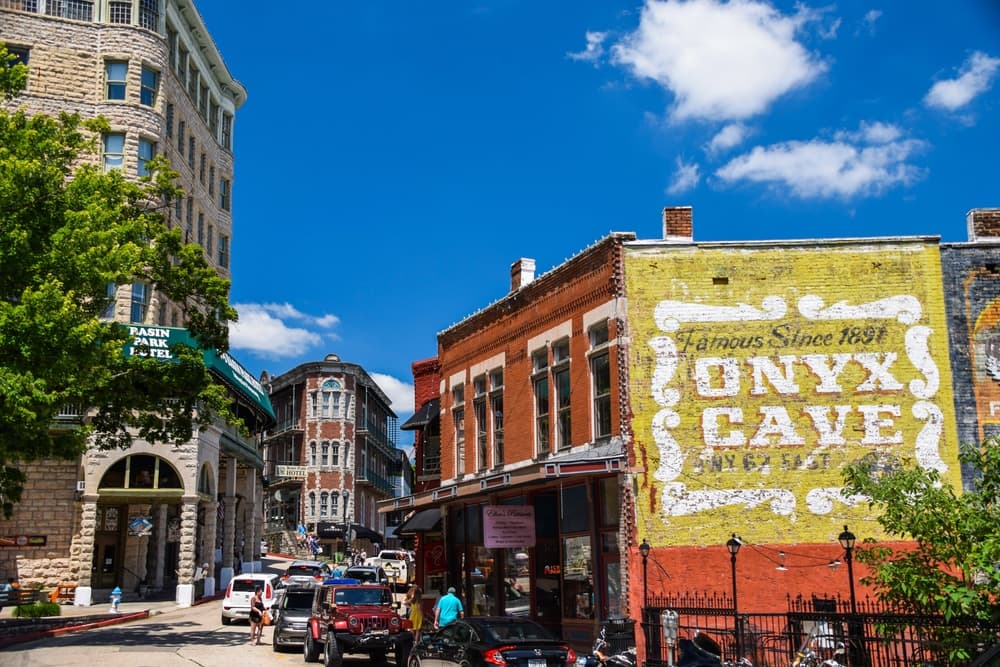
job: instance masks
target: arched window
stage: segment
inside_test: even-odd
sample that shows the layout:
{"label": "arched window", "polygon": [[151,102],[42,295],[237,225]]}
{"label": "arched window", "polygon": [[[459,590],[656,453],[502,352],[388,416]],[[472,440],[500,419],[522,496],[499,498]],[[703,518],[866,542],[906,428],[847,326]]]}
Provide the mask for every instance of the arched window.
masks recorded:
{"label": "arched window", "polygon": [[325,491],[320,494],[320,516],[324,517],[328,516],[329,494]]}
{"label": "arched window", "polygon": [[201,468],[198,479],[197,490],[199,494],[213,496],[213,476],[211,466],[206,463]]}
{"label": "arched window", "polygon": [[311,442],[309,446],[310,450],[309,465],[312,466],[317,466],[317,450],[315,442]]}
{"label": "arched window", "polygon": [[320,465],[323,467],[327,467],[329,464],[329,453],[330,443],[327,441],[323,441],[321,445],[321,460]]}
{"label": "arched window", "polygon": [[340,444],[335,441],[331,443],[331,458],[330,465],[334,467],[339,466],[339,450]]}
{"label": "arched window", "polygon": [[326,418],[336,418],[341,416],[341,391],[342,386],[338,381],[330,379],[325,381],[322,385],[321,390],[321,417]]}
{"label": "arched window", "polygon": [[308,497],[309,503],[309,508],[308,515],[311,517],[315,517],[316,513],[316,496],[315,492],[310,492]]}
{"label": "arched window", "polygon": [[[130,492],[154,490],[184,492],[180,476],[174,467],[164,459],[157,456],[145,454],[137,454],[123,457],[109,468],[102,477],[99,486],[99,492],[104,493],[122,492],[126,490]],[[201,472],[199,479],[199,487],[202,482],[201,475],[205,475],[206,493],[211,494],[211,471],[206,472],[207,465]]]}

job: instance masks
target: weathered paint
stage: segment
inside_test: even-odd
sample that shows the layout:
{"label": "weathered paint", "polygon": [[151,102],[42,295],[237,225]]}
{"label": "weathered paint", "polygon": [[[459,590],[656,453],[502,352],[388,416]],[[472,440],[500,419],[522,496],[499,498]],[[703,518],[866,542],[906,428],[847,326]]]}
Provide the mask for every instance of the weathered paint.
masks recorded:
{"label": "weathered paint", "polygon": [[703,247],[628,247],[625,259],[631,345],[630,386],[638,468],[638,531],[656,546],[715,544],[730,530],[752,543],[831,542],[846,522],[868,536],[880,536],[865,499],[841,494],[843,466],[868,455],[890,465],[900,457],[937,470],[956,485],[960,483],[940,258],[936,243],[914,242],[869,242],[773,246]]}

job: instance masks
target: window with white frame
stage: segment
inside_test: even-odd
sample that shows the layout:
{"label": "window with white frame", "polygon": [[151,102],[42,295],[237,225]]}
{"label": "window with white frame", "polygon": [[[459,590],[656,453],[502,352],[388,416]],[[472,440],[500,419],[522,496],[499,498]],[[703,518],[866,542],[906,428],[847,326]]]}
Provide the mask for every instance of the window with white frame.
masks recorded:
{"label": "window with white frame", "polygon": [[309,516],[314,517],[316,516],[316,492],[310,492],[308,497],[309,501],[309,507],[308,512]]}
{"label": "window with white frame", "polygon": [[223,147],[228,150],[232,150],[232,136],[233,116],[227,113],[223,113],[222,118],[222,124],[220,142]]}
{"label": "window with white frame", "polygon": [[51,16],[89,22],[93,20],[93,0],[49,0],[45,4],[45,14]]}
{"label": "window with white frame", "polygon": [[173,103],[167,102],[165,109],[165,137],[172,140],[174,133],[175,108]]}
{"label": "window with white frame", "polygon": [[155,105],[159,81],[159,72],[144,66],[141,71],[140,103],[151,107]]}
{"label": "window with white frame", "polygon": [[340,416],[340,391],[342,388],[341,384],[335,380],[325,380],[322,386],[322,392],[321,401],[323,418],[335,418]]}
{"label": "window with white frame", "polygon": [[311,442],[309,445],[309,465],[315,467],[317,464],[317,446],[315,442]]}
{"label": "window with white frame", "polygon": [[106,305],[101,314],[99,319],[106,320],[114,320],[115,312],[117,293],[117,285],[114,283],[108,283],[106,286]]}
{"label": "window with white frame", "polygon": [[330,494],[324,490],[320,495],[320,517],[327,517],[329,509],[329,500]]}
{"label": "window with white frame", "polygon": [[552,373],[555,396],[556,422],[556,437],[555,444],[558,449],[564,449],[570,447],[572,443],[571,436],[570,383],[570,364],[569,339],[564,339],[553,344],[552,348],[553,360],[553,368]]}
{"label": "window with white frame", "polygon": [[124,156],[125,134],[121,133],[109,133],[104,135],[103,140],[103,149],[102,153],[103,167],[106,172],[115,169],[122,169],[124,162]]}
{"label": "window with white frame", "polygon": [[331,443],[331,451],[330,449],[331,457],[330,464],[333,468],[339,466],[340,454],[339,456],[340,444],[335,441]]}
{"label": "window with white frame", "polygon": [[590,367],[593,408],[593,435],[595,440],[608,439],[611,435],[611,373],[609,349],[608,345],[609,333],[608,321],[600,323],[589,330],[591,352],[589,360]]}
{"label": "window with white frame", "polygon": [[157,143],[147,139],[139,138],[138,154],[137,173],[139,177],[150,175],[150,172],[147,166],[148,162],[154,158],[157,148]]}
{"label": "window with white frame", "polygon": [[196,141],[194,135],[190,134],[188,137],[188,145],[187,149],[188,153],[187,155],[189,168],[193,171],[195,169],[196,151]]}
{"label": "window with white frame", "polygon": [[329,451],[330,445],[328,441],[323,441],[321,444],[321,452],[320,467],[329,467]]}
{"label": "window with white frame", "polygon": [[144,28],[153,31],[157,30],[159,15],[159,0],[140,0],[139,9],[139,25]]}
{"label": "window with white frame", "polygon": [[477,470],[485,470],[488,465],[488,428],[486,416],[486,379],[484,375],[473,379],[474,392],[473,407],[474,411],[476,434],[476,442]]}
{"label": "window with white frame", "polygon": [[132,8],[132,4],[131,0],[119,1],[112,0],[109,4],[109,15],[108,19],[110,23],[121,24],[131,24]]}
{"label": "window with white frame", "polygon": [[504,462],[504,436],[503,369],[497,369],[489,373],[490,385],[490,393],[489,398],[493,446],[493,466],[502,466]]}
{"label": "window with white frame", "polygon": [[125,61],[107,61],[105,65],[106,99],[111,100],[125,100],[126,98],[128,63]]}
{"label": "window with white frame", "polygon": [[222,210],[229,211],[231,206],[230,195],[230,181],[225,178],[221,178],[219,182],[219,206]]}
{"label": "window with white frame", "polygon": [[532,357],[533,374],[532,380],[535,415],[535,451],[537,455],[544,455],[549,453],[551,448],[550,399],[550,385],[548,355],[548,349],[544,348],[533,352]]}
{"label": "window with white frame", "polygon": [[330,493],[330,516],[335,519],[340,516],[339,507],[339,496],[336,492]]}
{"label": "window with white frame", "polygon": [[229,237],[225,235],[220,235],[218,241],[218,257],[217,262],[220,267],[226,268],[228,267],[229,253]]}
{"label": "window with white frame", "polygon": [[131,300],[130,319],[130,323],[144,323],[145,321],[150,298],[150,288],[147,284],[140,282],[134,282],[132,286]]}
{"label": "window with white frame", "polygon": [[461,384],[454,386],[452,391],[453,403],[453,408],[452,413],[455,438],[455,454],[456,474],[461,475],[465,473],[465,426],[464,385]]}

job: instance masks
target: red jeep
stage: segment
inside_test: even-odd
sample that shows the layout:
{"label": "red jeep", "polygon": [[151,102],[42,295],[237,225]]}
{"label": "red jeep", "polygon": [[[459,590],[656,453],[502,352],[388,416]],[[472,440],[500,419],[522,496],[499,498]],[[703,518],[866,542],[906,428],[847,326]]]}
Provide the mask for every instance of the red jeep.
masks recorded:
{"label": "red jeep", "polygon": [[384,663],[388,652],[394,653],[396,667],[405,667],[413,644],[412,623],[398,615],[400,604],[394,601],[391,589],[385,586],[353,583],[341,583],[334,580],[318,587],[314,595],[312,611],[304,642],[304,657],[306,662],[317,662],[322,651],[325,667],[341,667],[344,653],[367,654],[374,664]]}

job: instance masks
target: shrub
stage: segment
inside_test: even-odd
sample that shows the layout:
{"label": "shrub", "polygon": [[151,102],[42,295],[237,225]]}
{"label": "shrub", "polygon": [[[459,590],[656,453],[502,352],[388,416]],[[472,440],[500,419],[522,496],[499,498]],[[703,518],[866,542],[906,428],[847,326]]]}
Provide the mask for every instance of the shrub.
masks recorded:
{"label": "shrub", "polygon": [[36,602],[31,604],[17,605],[14,610],[13,616],[19,618],[35,618],[57,616],[61,615],[61,608],[59,604],[51,602]]}

